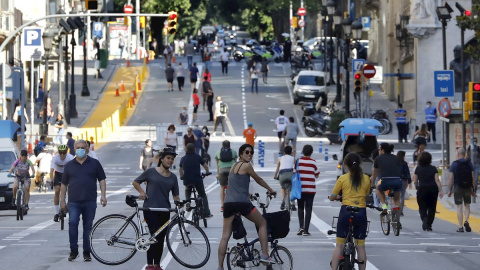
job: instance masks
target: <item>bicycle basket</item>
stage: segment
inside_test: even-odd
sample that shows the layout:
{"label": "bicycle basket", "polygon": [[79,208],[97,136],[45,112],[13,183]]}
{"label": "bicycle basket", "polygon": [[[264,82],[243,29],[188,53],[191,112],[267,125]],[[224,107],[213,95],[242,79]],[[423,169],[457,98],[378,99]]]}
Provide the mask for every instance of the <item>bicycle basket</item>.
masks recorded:
{"label": "bicycle basket", "polygon": [[126,204],[130,206],[130,207],[134,207],[138,206],[138,205],[134,196],[130,195],[127,195],[125,200]]}
{"label": "bicycle basket", "polygon": [[288,234],[290,230],[289,227],[290,217],[290,213],[287,211],[278,211],[280,212],[275,212],[267,213],[265,216],[266,222],[267,220],[268,230],[272,237],[276,239],[281,238],[285,238]]}

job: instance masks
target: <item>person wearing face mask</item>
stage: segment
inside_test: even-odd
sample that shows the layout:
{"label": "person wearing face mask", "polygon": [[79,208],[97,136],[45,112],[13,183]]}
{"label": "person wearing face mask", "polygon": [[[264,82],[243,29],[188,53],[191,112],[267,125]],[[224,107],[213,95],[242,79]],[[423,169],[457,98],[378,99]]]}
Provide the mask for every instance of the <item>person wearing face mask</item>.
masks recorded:
{"label": "person wearing face mask", "polygon": [[471,144],[467,149],[467,159],[471,162],[474,169],[474,179],[476,183],[475,188],[475,190],[477,185],[478,187],[478,180],[480,169],[480,146],[478,146],[477,142],[478,142],[476,137],[474,137],[473,140],[473,153],[472,155]]}
{"label": "person wearing face mask", "polygon": [[97,181],[99,184],[101,192],[100,201],[103,207],[107,206],[106,191],[106,178],[104,170],[99,161],[88,156],[89,148],[85,140],[77,140],[75,143],[75,158],[65,165],[61,183],[61,206],[62,210],[67,211],[66,198],[67,187],[68,189],[69,235],[70,248],[71,252],[67,260],[72,261],[76,259],[78,255],[78,228],[81,214],[83,223],[83,255],[84,261],[91,261],[90,253],[91,249],[89,237],[96,211],[97,205]]}
{"label": "person wearing face mask", "polygon": [[188,116],[186,107],[184,107],[183,106],[182,111],[179,115],[177,119],[180,125],[187,125],[188,123]]}
{"label": "person wearing face mask", "polygon": [[202,153],[203,148],[204,144],[204,135],[202,131],[201,129],[200,131],[198,124],[195,124],[193,128],[193,134],[195,135],[197,139],[195,141],[195,152],[197,155],[201,155]]}
{"label": "person wearing face mask", "polygon": [[[433,107],[431,102],[429,101],[427,101],[425,111],[426,121],[428,129],[428,130],[432,135],[433,143],[436,143],[436,131],[435,124],[437,116],[437,113],[436,108]],[[428,142],[430,142],[430,138],[429,137]]]}

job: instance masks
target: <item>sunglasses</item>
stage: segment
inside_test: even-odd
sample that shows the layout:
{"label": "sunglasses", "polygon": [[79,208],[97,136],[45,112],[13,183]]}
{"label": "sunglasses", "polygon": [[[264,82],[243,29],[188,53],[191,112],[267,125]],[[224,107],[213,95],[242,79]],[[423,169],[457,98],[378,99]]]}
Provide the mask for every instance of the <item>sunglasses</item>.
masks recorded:
{"label": "sunglasses", "polygon": [[62,155],[66,155],[68,153],[66,152],[60,152],[59,150],[58,154]]}
{"label": "sunglasses", "polygon": [[251,151],[247,150],[243,152],[247,155],[248,155],[252,154],[253,156],[254,152],[253,150]]}

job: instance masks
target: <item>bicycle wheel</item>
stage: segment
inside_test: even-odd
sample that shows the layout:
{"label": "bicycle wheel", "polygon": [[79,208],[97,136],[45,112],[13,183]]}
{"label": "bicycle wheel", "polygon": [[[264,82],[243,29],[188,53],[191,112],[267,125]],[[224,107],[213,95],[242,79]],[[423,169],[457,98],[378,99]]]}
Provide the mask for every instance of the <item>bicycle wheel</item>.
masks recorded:
{"label": "bicycle wheel", "polygon": [[127,221],[128,217],[122,215],[114,214],[112,215],[108,215],[102,218],[95,223],[90,234],[91,249],[93,257],[101,263],[108,265],[118,265],[127,261],[133,257],[137,250],[136,247],[136,241],[139,237],[139,230],[133,221]]}
{"label": "bicycle wheel", "polygon": [[387,214],[380,214],[380,219],[382,231],[384,234],[385,235],[389,235],[390,231],[390,221],[387,216]]}
{"label": "bicycle wheel", "polygon": [[171,222],[167,230],[167,246],[171,254],[176,261],[187,268],[200,268],[206,264],[210,256],[210,244],[207,236],[203,230],[192,222],[188,220],[182,220],[182,223],[178,218]]}
{"label": "bicycle wheel", "polygon": [[379,129],[379,134],[382,135],[383,135],[387,134],[388,128],[388,122],[387,120],[382,118],[383,119],[377,119],[382,125]]}
{"label": "bicycle wheel", "polygon": [[244,253],[244,249],[237,246],[235,246],[231,248],[229,254],[228,252],[226,257],[227,261],[227,267],[229,270],[240,269],[245,269]]}
{"label": "bicycle wheel", "polygon": [[197,226],[199,226],[199,216],[197,212],[197,209],[196,208],[192,210],[192,219],[193,223]]}
{"label": "bicycle wheel", "polygon": [[23,220],[23,207],[22,196],[21,191],[17,190],[16,198],[16,202],[17,214],[16,216],[17,220]]}
{"label": "bicycle wheel", "polygon": [[280,245],[277,245],[275,250],[274,248],[270,253],[270,256],[275,262],[276,263],[271,265],[271,269],[278,270],[293,270],[293,259],[292,255],[288,249]]}

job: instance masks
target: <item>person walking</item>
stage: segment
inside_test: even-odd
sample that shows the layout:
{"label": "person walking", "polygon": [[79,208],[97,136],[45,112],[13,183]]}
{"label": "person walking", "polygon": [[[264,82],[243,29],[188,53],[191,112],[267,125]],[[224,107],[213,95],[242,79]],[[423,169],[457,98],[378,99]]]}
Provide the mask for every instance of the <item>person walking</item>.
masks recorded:
{"label": "person walking", "polygon": [[415,169],[413,178],[414,184],[417,190],[417,201],[419,208],[420,217],[422,221],[422,229],[425,231],[432,231],[432,226],[435,216],[437,201],[437,197],[443,198],[443,194],[441,184],[436,167],[431,165],[432,159],[432,155],[428,152],[422,152],[418,158],[418,165]]}
{"label": "person walking", "polygon": [[205,103],[207,102],[209,93],[209,90],[212,89],[211,85],[208,79],[208,76],[204,76],[203,78],[202,87],[203,105],[203,110],[205,110]]}
{"label": "person walking", "polygon": [[192,43],[192,40],[191,40],[186,44],[185,49],[185,54],[187,57],[188,68],[190,69],[192,66],[193,58],[195,51],[194,52],[194,47]]}
{"label": "person walking", "polygon": [[181,112],[178,117],[177,120],[178,121],[180,125],[188,125],[188,119],[187,108],[185,107],[183,107]]}
{"label": "person walking", "polygon": [[399,102],[397,110],[395,111],[396,123],[398,131],[398,139],[399,143],[403,143],[403,141],[408,142],[407,140],[408,130],[408,126],[406,117],[407,113],[405,109],[403,109],[403,105]]}
{"label": "person walking", "polygon": [[267,225],[266,221],[260,213],[252,204],[249,198],[249,194],[250,176],[261,186],[268,190],[269,193],[275,196],[276,192],[256,173],[250,163],[252,159],[254,150],[252,146],[248,144],[243,144],[239,149],[239,161],[232,165],[228,179],[228,187],[224,203],[223,220],[223,230],[218,249],[218,266],[217,270],[223,270],[223,264],[225,257],[229,240],[232,234],[232,222],[235,216],[235,213],[239,213],[254,223],[258,229],[258,236],[261,248],[260,262],[271,264],[272,260],[268,255],[268,242]]}
{"label": "person walking", "polygon": [[192,67],[189,70],[189,77],[190,79],[192,92],[195,87],[196,87],[196,83],[199,75],[199,71],[197,67],[195,66],[197,65],[196,62],[194,62]]}
{"label": "person walking", "polygon": [[220,55],[220,59],[222,68],[222,74],[228,75],[228,71],[229,57],[230,56],[225,47]]}
{"label": "person walking", "polygon": [[213,130],[212,137],[216,137],[216,130],[219,124],[221,124],[222,130],[222,135],[224,138],[225,134],[225,126],[224,128],[226,117],[227,119],[227,112],[225,108],[223,107],[227,105],[222,101],[221,96],[217,96],[215,105],[214,120],[214,126]]}
{"label": "person walking", "polygon": [[275,120],[275,124],[279,141],[278,140],[279,153],[281,153],[282,145],[283,132],[289,122],[288,118],[284,116],[285,111],[283,109],[279,111],[280,115]]}
{"label": "person walking", "polygon": [[[267,84],[267,78],[269,70],[269,66],[266,57],[264,57],[262,58],[261,67],[261,71],[264,85],[265,84]],[[258,94],[258,91],[257,92]]]}
{"label": "person walking", "polygon": [[[139,194],[139,199],[144,200],[143,208],[171,208],[169,197],[171,192],[174,201],[178,202],[180,201],[178,180],[176,175],[169,170],[174,163],[175,158],[177,154],[172,148],[166,147],[158,155],[159,161],[157,166],[148,169],[135,179],[132,184]],[[164,246],[164,241],[167,230],[163,230],[156,238],[157,242],[150,245],[150,247],[147,251],[147,265],[144,270],[154,270],[161,269],[160,264]],[[153,235],[157,231],[170,219],[170,212],[144,211],[143,215],[148,227],[149,232]],[[146,191],[142,187],[142,183],[146,183]]]}
{"label": "person walking", "polygon": [[120,52],[119,59],[123,59],[123,53],[125,46],[125,39],[124,39],[122,34],[119,34],[119,35],[118,39]]}
{"label": "person walking", "polygon": [[251,57],[250,55],[250,57],[246,62],[247,71],[248,75],[248,82],[250,85],[251,81],[252,67],[253,67],[255,62],[252,55]]}
{"label": "person walking", "polygon": [[405,195],[407,187],[412,181],[410,173],[410,168],[409,170],[408,164],[405,160],[405,151],[397,151],[398,167],[399,165],[400,174],[400,178],[402,181],[402,186],[400,198],[401,200],[400,211],[401,209],[401,216],[404,216],[403,212],[405,200]]}
{"label": "person walking", "polygon": [[95,59],[94,67],[96,71],[96,73],[94,76],[95,79],[103,79],[103,77],[100,72],[100,44],[95,38],[94,45],[94,46],[96,50],[95,57],[94,55]]}
{"label": "person walking", "polygon": [[139,168],[144,171],[151,167],[153,160],[154,154],[152,146],[152,142],[150,139],[146,139],[145,142],[145,146],[146,147],[142,148],[140,157]]}
{"label": "person walking", "polygon": [[[294,157],[292,155],[292,146],[286,146],[284,150],[285,154],[279,158],[276,170],[274,174],[274,179],[278,179],[281,187],[281,191],[282,201],[280,209],[285,211],[285,189],[287,186],[291,187],[292,183],[291,179],[293,175],[293,170],[295,165],[294,161]],[[293,201],[292,207],[292,211],[296,211],[296,207]],[[289,200],[291,198],[286,198]]]}
{"label": "person walking", "polygon": [[293,152],[293,157],[297,156],[296,155],[296,146],[298,134],[300,130],[299,129],[298,125],[294,121],[294,117],[289,117],[289,122],[284,130],[282,135],[285,139],[284,147],[285,146],[286,147],[290,142],[291,140],[292,144]]}
{"label": "person walking", "polygon": [[175,71],[172,67],[169,63],[165,71],[165,75],[167,82],[167,87],[168,91],[167,92],[173,91],[173,83]]}
{"label": "person walking", "polygon": [[[337,239],[335,248],[332,255],[331,265],[331,269],[337,269],[349,229],[350,215],[354,215],[353,221],[355,228],[354,234],[355,246],[358,256],[358,266],[360,270],[365,270],[367,258],[365,247],[365,239],[367,235],[367,229],[368,225],[366,209],[366,197],[370,191],[370,184],[369,177],[363,173],[362,166],[362,159],[357,153],[350,153],[344,158],[344,162],[349,172],[339,177],[329,198],[332,201],[342,198],[342,205],[338,217],[336,233]],[[359,211],[355,213],[350,213],[347,209],[348,206],[358,207]]]}
{"label": "person walking", "polygon": [[66,136],[67,140],[67,143],[66,143],[69,149],[68,151],[70,153],[68,154],[75,155],[74,144],[75,146],[75,139],[74,141],[73,136],[71,132],[67,132]]}
{"label": "person walking", "polygon": [[165,66],[171,65],[172,62],[173,50],[170,44],[167,44],[164,49],[163,53],[165,60]]}
{"label": "person walking", "polygon": [[63,115],[59,113],[57,115],[57,119],[55,123],[54,127],[57,128],[57,134],[55,138],[54,142],[56,145],[60,145],[63,144],[63,137],[65,132],[64,125]]}
{"label": "person walking", "polygon": [[195,145],[195,143],[197,140],[197,138],[193,132],[192,128],[190,127],[187,128],[187,133],[184,135],[183,140],[183,145],[185,153],[187,150],[186,148],[187,144],[191,143]]}
{"label": "person walking", "polygon": [[210,143],[210,134],[207,126],[203,126],[202,129],[202,130],[204,137],[204,147],[202,155],[203,157],[205,153],[208,153],[208,151]]}
{"label": "person walking", "polygon": [[413,160],[415,165],[418,155],[425,150],[427,143],[427,139],[429,139],[431,135],[429,131],[427,130],[427,126],[426,124],[422,124],[419,130],[418,130],[414,133],[412,137],[412,141],[415,140],[415,144],[417,148],[413,155],[414,155]]}
{"label": "person walking", "polygon": [[211,80],[211,73],[209,68],[205,68],[204,72],[202,77],[205,82],[205,80],[208,81],[210,84]]}
{"label": "person walking", "polygon": [[[177,81],[179,89],[179,91],[182,91],[184,86],[185,78],[185,69],[182,65],[182,62],[180,62],[179,61],[178,66],[175,72],[176,73]],[[172,88],[173,90],[173,87]]]}
{"label": "person walking", "polygon": [[196,87],[195,89],[194,87],[192,95],[193,103],[193,119],[192,119],[195,124],[197,121],[197,117],[198,107],[200,103],[199,98],[197,94],[198,91]]}
{"label": "person walking", "polygon": [[251,145],[253,148],[255,145],[255,140],[257,137],[256,131],[257,130],[253,129],[253,123],[249,121],[247,129],[246,128],[243,132],[243,136],[245,139],[247,144]]}
{"label": "person walking", "polygon": [[185,199],[191,198],[191,187],[189,186],[194,186],[197,192],[199,197],[202,198],[203,209],[203,213],[200,213],[207,218],[211,218],[212,216],[209,206],[208,199],[201,174],[200,165],[205,169],[206,174],[209,174],[209,170],[208,166],[205,162],[201,156],[195,153],[195,145],[189,142],[186,147],[186,154],[181,158],[179,167],[179,171],[180,179],[182,180],[185,187]]}
{"label": "person walking", "polygon": [[197,138],[195,142],[195,153],[200,156],[201,156],[202,152],[203,152],[204,140],[204,135],[202,131],[202,130],[199,129],[199,125],[196,123],[195,122],[193,129],[193,133],[196,137]]}
{"label": "person walking", "polygon": [[212,56],[208,48],[208,46],[207,46],[204,53],[205,65],[206,69],[210,69],[211,57]]}
{"label": "person walking", "polygon": [[87,144],[84,140],[77,140],[75,143],[75,159],[69,162],[65,166],[61,182],[61,209],[67,212],[66,197],[67,187],[68,189],[69,234],[70,249],[71,251],[68,260],[72,261],[76,259],[78,255],[78,228],[80,220],[80,216],[82,216],[83,226],[83,255],[84,261],[91,261],[90,234],[97,207],[97,180],[101,191],[100,202],[103,207],[107,206],[106,191],[106,177],[102,166],[98,160],[92,158],[87,155],[89,150]]}
{"label": "person walking", "polygon": [[474,188],[475,183],[473,169],[470,162],[465,159],[465,148],[458,148],[456,151],[456,160],[451,164],[449,172],[448,189],[449,189],[448,196],[449,198],[454,193],[454,202],[457,207],[457,216],[459,227],[456,232],[464,232],[464,227],[467,232],[471,232],[471,228],[468,221],[469,220],[470,212],[471,196],[477,197]]}
{"label": "person walking", "polygon": [[220,185],[220,198],[221,212],[225,211],[224,210],[225,191],[228,185],[228,178],[232,165],[236,162],[238,157],[237,152],[230,147],[230,141],[224,140],[222,143],[222,148],[217,151],[215,155],[215,158],[217,166],[217,175],[216,177]]}
{"label": "person walking", "polygon": [[432,134],[431,138],[429,136],[428,141],[429,143],[430,141],[430,139],[433,139],[433,143],[436,143],[436,129],[435,125],[437,116],[437,112],[435,107],[433,107],[431,101],[427,101],[425,111],[426,122],[428,127],[428,131]]}
{"label": "person walking", "polygon": [[176,151],[178,144],[178,139],[177,135],[175,131],[175,126],[174,124],[170,124],[167,129],[167,132],[164,139],[164,143],[165,147],[168,147]]}
{"label": "person walking", "polygon": [[251,89],[252,95],[254,92],[254,87],[256,92],[258,95],[258,78],[260,71],[259,65],[255,62],[254,63],[250,71],[251,73],[251,80],[252,86],[251,84]]}
{"label": "person walking", "polygon": [[50,180],[53,184],[54,190],[54,196],[53,200],[55,209],[54,222],[58,222],[59,217],[60,203],[60,193],[61,181],[64,170],[65,165],[70,161],[74,159],[74,156],[68,153],[68,145],[59,145],[57,154],[52,157],[50,172]]}
{"label": "person walking", "polygon": [[473,155],[472,152],[471,145],[468,146],[467,151],[467,158],[472,164],[472,166],[474,170],[474,175],[475,185],[474,184],[475,191],[478,184],[478,180],[480,169],[480,146],[477,145],[478,141],[476,137],[474,137],[473,140]]}
{"label": "person walking", "polygon": [[208,122],[214,121],[214,114],[213,110],[214,102],[214,94],[212,88],[209,88],[207,94],[206,93],[207,101],[207,105],[209,114],[209,118]]}

